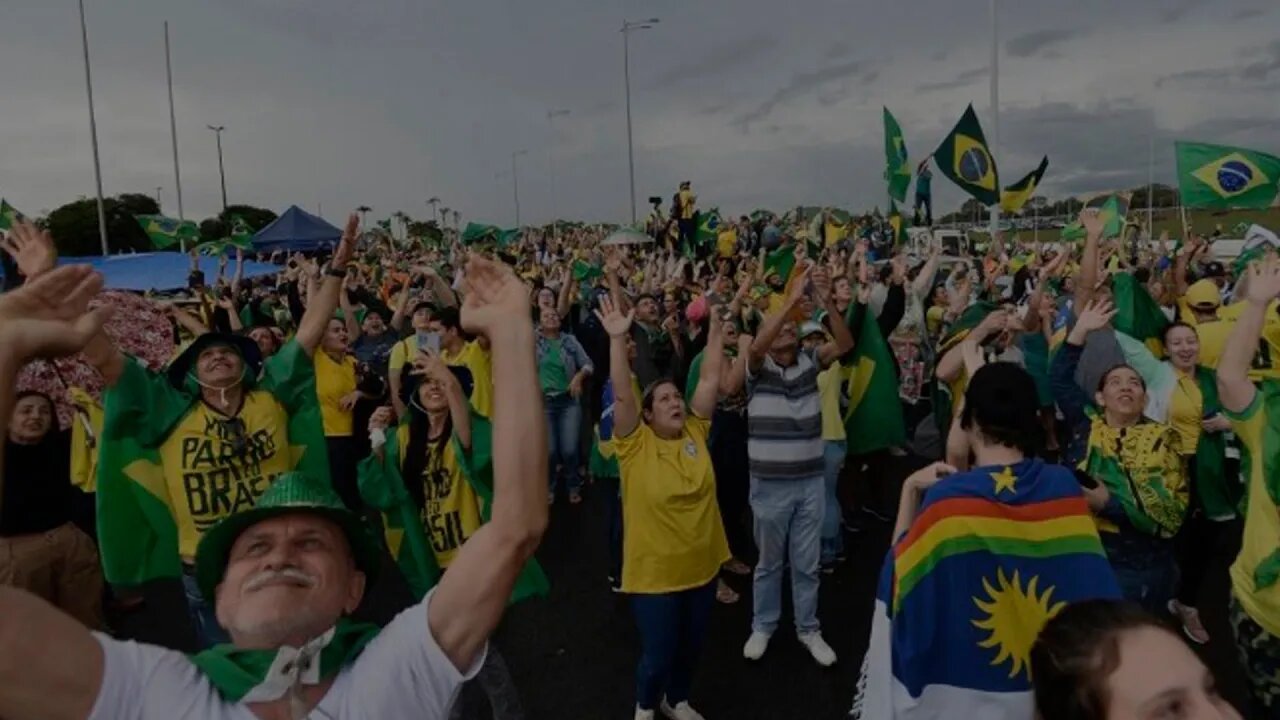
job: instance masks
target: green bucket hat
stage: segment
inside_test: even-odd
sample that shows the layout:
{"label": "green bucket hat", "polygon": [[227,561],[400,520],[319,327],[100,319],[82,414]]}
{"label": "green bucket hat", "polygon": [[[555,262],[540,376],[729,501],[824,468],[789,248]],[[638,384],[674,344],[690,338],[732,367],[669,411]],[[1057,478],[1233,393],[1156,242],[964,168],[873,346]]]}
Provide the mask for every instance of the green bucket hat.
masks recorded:
{"label": "green bucket hat", "polygon": [[230,551],[238,536],[250,527],[264,520],[292,513],[306,513],[326,518],[341,527],[350,545],[357,568],[367,576],[367,587],[372,585],[381,563],[381,547],[368,525],[360,515],[347,509],[333,489],[324,483],[299,472],[288,472],[280,475],[259,499],[255,507],[226,517],[204,533],[197,547],[195,562],[195,577],[201,593],[208,600],[212,601],[218,584],[222,581]]}

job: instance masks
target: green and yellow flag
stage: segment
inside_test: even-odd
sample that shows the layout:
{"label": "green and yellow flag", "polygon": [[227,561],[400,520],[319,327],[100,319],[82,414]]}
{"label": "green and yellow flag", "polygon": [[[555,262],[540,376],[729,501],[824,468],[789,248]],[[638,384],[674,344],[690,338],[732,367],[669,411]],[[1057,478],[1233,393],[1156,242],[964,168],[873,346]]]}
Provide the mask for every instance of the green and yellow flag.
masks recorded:
{"label": "green and yellow flag", "polygon": [[1046,155],[1037,168],[1025,177],[1001,191],[1000,204],[1002,211],[1006,213],[1018,212],[1033,195],[1048,166],[1048,159]]}
{"label": "green and yellow flag", "polygon": [[469,222],[463,231],[460,240],[463,245],[471,245],[485,241],[496,241],[504,232],[496,226],[473,222]]}
{"label": "green and yellow flag", "polygon": [[14,223],[23,218],[22,214],[20,213],[4,199],[0,198],[0,230],[7,230],[11,229]]}
{"label": "green and yellow flag", "polygon": [[[1127,215],[1128,201],[1118,195],[1101,195],[1090,200],[1085,204],[1085,208],[1097,208],[1104,222],[1101,238],[1117,237],[1123,232]],[[1072,241],[1084,239],[1087,233],[1080,221],[1076,220],[1063,228],[1060,234],[1060,239],[1064,241]]]}
{"label": "green and yellow flag", "polygon": [[894,359],[875,317],[863,306],[863,317],[853,351],[846,364],[829,371],[847,373],[841,385],[845,411],[843,415],[849,454],[862,454],[899,446],[905,443],[905,427]]}
{"label": "green and yellow flag", "polygon": [[981,127],[973,108],[970,104],[951,132],[943,141],[933,156],[941,172],[966,192],[984,205],[989,207],[1000,201],[1000,191],[996,163],[989,150]]}
{"label": "green and yellow flag", "polygon": [[900,247],[905,244],[907,237],[905,222],[894,201],[890,199],[890,209],[887,218],[889,224],[893,230],[893,247]]}
{"label": "green and yellow flag", "polygon": [[[287,447],[275,442],[267,427],[256,427],[264,413],[244,411],[238,433],[230,432],[228,424],[215,422],[201,401],[195,378],[189,378],[183,390],[173,386],[165,375],[150,372],[134,359],[127,359],[120,379],[104,393],[97,473],[96,513],[102,563],[108,583],[136,585],[158,578],[178,578],[182,571],[179,524],[175,517],[175,506],[181,507],[197,529],[253,504],[274,478],[266,468],[283,466],[329,482],[329,466],[312,362],[295,340],[263,363],[261,376],[246,381],[246,406],[265,407],[255,391],[266,391],[286,417]],[[181,423],[190,422],[213,424],[206,437],[190,446],[173,447],[172,434]],[[190,416],[206,412],[205,420]]]}
{"label": "green and yellow flag", "polygon": [[763,264],[766,278],[770,275],[777,274],[785,282],[789,280],[796,265],[795,245],[784,244],[774,250],[767,253]]}
{"label": "green and yellow flag", "polygon": [[253,232],[245,220],[239,216],[233,216],[227,241],[229,245],[244,250],[248,250],[252,249]]}
{"label": "green and yellow flag", "polygon": [[1280,157],[1242,148],[1198,143],[1176,142],[1175,146],[1179,188],[1183,205],[1190,207],[1225,208],[1268,208],[1280,191]]}
{"label": "green and yellow flag", "polygon": [[[436,584],[443,573],[423,524],[421,512],[407,489],[401,472],[409,441],[409,424],[405,422],[387,434],[387,442],[381,453],[375,453],[361,462],[358,471],[358,480],[361,497],[369,506],[381,511],[387,546],[416,597],[422,599]],[[471,452],[464,450],[456,435],[450,438],[453,454],[462,459],[461,468],[480,503],[482,524],[489,522],[494,494],[492,459],[492,426],[488,420],[473,411],[471,423]],[[549,582],[536,560],[531,557],[518,577],[509,603],[534,596],[545,596],[549,589]]]}
{"label": "green and yellow flag", "polygon": [[886,163],[885,176],[888,186],[888,195],[900,202],[905,202],[906,193],[911,180],[911,172],[905,140],[900,127],[891,112],[885,107],[883,113]]}
{"label": "green and yellow flag", "polygon": [[139,224],[157,249],[166,249],[184,241],[197,241],[199,237],[199,228],[193,221],[184,221],[161,215],[135,215],[135,219]]}

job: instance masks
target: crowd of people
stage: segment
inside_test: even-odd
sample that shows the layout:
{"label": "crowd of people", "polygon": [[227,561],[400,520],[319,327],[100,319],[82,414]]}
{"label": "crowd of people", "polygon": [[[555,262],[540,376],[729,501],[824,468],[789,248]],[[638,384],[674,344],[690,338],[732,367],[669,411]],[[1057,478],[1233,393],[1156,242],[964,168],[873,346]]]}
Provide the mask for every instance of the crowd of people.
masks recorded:
{"label": "crowd of people", "polygon": [[[523,718],[519,694],[492,634],[509,603],[544,594],[553,582],[534,557],[554,503],[581,504],[588,483],[606,496],[611,587],[628,596],[639,634],[634,717],[694,720],[699,659],[716,606],[742,600],[725,578],[750,577],[751,624],[742,633],[744,662],[758,661],[777,640],[788,579],[795,638],[820,668],[838,663],[821,624],[818,588],[847,558],[846,536],[876,524],[893,528],[889,554],[852,560],[884,567],[852,712],[856,717],[1237,718],[1188,644],[1233,643],[1250,690],[1247,718],[1280,717],[1280,450],[1271,409],[1280,395],[1280,239],[1256,226],[1241,260],[1228,269],[1205,239],[1109,237],[1097,210],[1082,211],[1083,242],[1042,244],[997,236],[973,255],[947,256],[929,239],[907,248],[884,218],[760,213],[708,228],[686,181],[664,215],[657,197],[641,244],[590,226],[524,228],[517,238],[416,240],[362,231],[354,213],[332,251],[272,257],[280,272],[246,281],[240,257],[211,281],[194,269],[185,292],[119,297],[89,267],[58,263],[50,235],[22,221],[2,241],[22,280],[0,296],[0,423],[6,428],[0,488],[0,718],[461,717],[460,685],[474,680],[497,718]],[[110,637],[102,603],[139,613],[136,587],[161,577],[181,581],[200,652],[190,655]],[[414,596],[385,628],[348,617],[387,574],[399,574]],[[896,393],[869,425],[853,419],[877,368],[861,354],[868,342],[885,346]],[[1210,637],[1201,615],[1216,566],[1230,564],[1230,638]],[[928,182],[916,192],[916,217],[932,220]],[[922,468],[905,479],[889,474],[906,457]]]}

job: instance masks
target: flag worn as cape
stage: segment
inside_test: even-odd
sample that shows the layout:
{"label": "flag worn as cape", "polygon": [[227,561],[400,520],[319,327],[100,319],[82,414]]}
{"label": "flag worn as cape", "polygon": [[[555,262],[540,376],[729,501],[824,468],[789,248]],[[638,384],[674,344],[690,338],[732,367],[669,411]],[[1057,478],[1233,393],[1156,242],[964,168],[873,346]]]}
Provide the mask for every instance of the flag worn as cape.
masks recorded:
{"label": "flag worn as cape", "polygon": [[[155,578],[178,577],[182,569],[178,546],[178,531],[165,474],[181,472],[181,468],[164,468],[158,448],[177,425],[201,399],[192,379],[183,390],[175,389],[164,375],[147,371],[138,361],[127,357],[121,377],[103,394],[104,414],[98,457],[96,512],[102,562],[107,582],[133,586]],[[260,377],[246,381],[246,390],[266,390],[285,410],[288,417],[286,432],[290,447],[277,450],[287,453],[291,468],[318,478],[329,478],[328,456],[316,392],[313,361],[294,340],[264,362]],[[271,483],[257,483],[263,491]],[[237,465],[229,470],[243,472]]]}
{"label": "flag worn as cape", "polygon": [[900,202],[905,202],[906,193],[911,180],[911,170],[909,166],[908,154],[902,130],[891,112],[885,106],[883,110],[884,138],[886,162],[885,176],[890,197]]}
{"label": "flag worn as cape", "polygon": [[1178,141],[1175,146],[1180,195],[1183,206],[1213,208],[1266,208],[1271,205],[1280,189],[1280,157],[1244,148]]}
{"label": "flag worn as cape", "polygon": [[[359,464],[358,483],[362,499],[372,507],[381,511],[387,545],[415,596],[420,599],[436,585],[442,573],[423,526],[420,511],[408,491],[401,473],[409,437],[409,424],[405,422],[387,433],[387,442],[381,454],[373,453]],[[472,412],[471,430],[472,446],[470,454],[465,451],[455,434],[450,440],[467,480],[480,502],[481,523],[487,523],[490,518],[494,493],[492,459],[492,424],[478,413]],[[509,603],[534,596],[545,596],[549,589],[548,580],[536,560],[531,557],[518,577]]]}
{"label": "flag worn as cape", "polygon": [[864,314],[847,367],[847,376],[841,384],[843,401],[847,403],[843,418],[846,432],[847,452],[851,454],[861,454],[903,445],[906,440],[902,404],[899,395],[899,382],[892,353],[882,334],[875,317],[864,307],[860,310]]}
{"label": "flag worn as cape", "polygon": [[986,466],[945,478],[925,493],[918,515],[907,532],[890,549],[880,577],[869,644],[851,717],[867,720],[894,720],[900,718],[971,718],[1023,720],[1035,714],[1028,654],[1042,626],[1069,603],[1096,598],[1120,598],[1120,593],[1078,482],[1068,469],[1031,458],[1010,466]]}
{"label": "flag worn as cape", "polygon": [[953,129],[938,147],[933,156],[941,172],[978,201],[988,207],[997,203],[1001,197],[996,164],[989,150],[981,127],[974,109],[969,105]]}
{"label": "flag worn as cape", "polygon": [[1048,159],[1045,155],[1038,167],[1022,179],[1005,188],[1001,193],[1000,202],[1002,211],[1008,213],[1018,212],[1033,195],[1048,166]]}

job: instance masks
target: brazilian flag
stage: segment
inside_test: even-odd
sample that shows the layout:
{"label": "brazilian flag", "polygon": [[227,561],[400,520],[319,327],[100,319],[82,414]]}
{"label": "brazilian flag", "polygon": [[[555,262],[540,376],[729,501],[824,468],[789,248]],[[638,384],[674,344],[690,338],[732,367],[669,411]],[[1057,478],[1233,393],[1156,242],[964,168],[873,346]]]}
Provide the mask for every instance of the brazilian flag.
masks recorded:
{"label": "brazilian flag", "polygon": [[23,218],[21,214],[4,199],[0,199],[0,230],[8,230],[12,228],[14,223]]}
{"label": "brazilian flag", "polygon": [[905,202],[906,192],[911,180],[911,170],[909,166],[908,155],[902,131],[896,120],[886,106],[883,111],[886,162],[885,177],[888,184],[888,194],[899,202]]}
{"label": "brazilian flag", "polygon": [[907,237],[906,229],[904,220],[894,201],[890,199],[890,209],[887,220],[893,231],[893,243],[894,247],[900,247],[905,244]]}
{"label": "brazilian flag", "polygon": [[472,245],[484,241],[494,242],[502,235],[503,231],[496,226],[473,222],[469,222],[463,231],[460,240],[463,245]]}
{"label": "brazilian flag", "polygon": [[199,239],[199,231],[197,225],[192,221],[182,221],[161,215],[135,215],[135,219],[157,249],[166,249],[184,240],[195,241]]}
{"label": "brazilian flag", "polygon": [[[1124,230],[1128,207],[1128,201],[1117,195],[1102,195],[1092,199],[1085,204],[1085,208],[1097,208],[1104,223],[1101,238],[1118,237]],[[1086,238],[1086,232],[1080,221],[1076,220],[1062,229],[1060,239],[1064,241],[1074,241]]]}
{"label": "brazilian flag", "polygon": [[713,248],[716,243],[720,226],[722,222],[718,208],[713,208],[706,212],[698,212],[697,217],[696,230],[693,247],[686,247],[685,252],[691,257],[699,253],[699,249]]}
{"label": "brazilian flag", "polygon": [[1191,207],[1224,208],[1266,208],[1271,205],[1280,189],[1280,157],[1242,148],[1178,141],[1175,145],[1179,186],[1183,205]]}
{"label": "brazilian flag", "polygon": [[940,171],[970,195],[986,206],[991,206],[1000,201],[1000,191],[996,163],[990,152],[978,119],[970,104],[951,132],[933,154]]}
{"label": "brazilian flag", "polygon": [[902,403],[899,397],[899,383],[892,351],[882,334],[875,318],[863,307],[864,317],[848,364],[830,370],[841,373],[842,396],[846,409],[843,415],[849,454],[863,454],[898,446],[906,442]]}
{"label": "brazilian flag", "polygon": [[1000,203],[1002,211],[1006,213],[1018,212],[1033,195],[1048,166],[1048,159],[1046,155],[1035,170],[1019,181],[1007,187],[1001,192]]}

